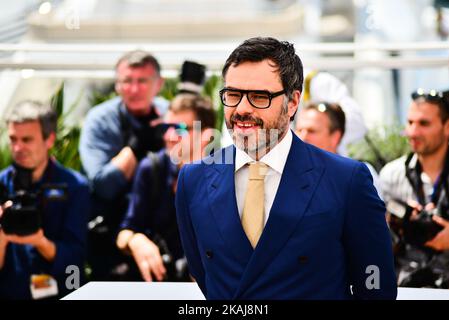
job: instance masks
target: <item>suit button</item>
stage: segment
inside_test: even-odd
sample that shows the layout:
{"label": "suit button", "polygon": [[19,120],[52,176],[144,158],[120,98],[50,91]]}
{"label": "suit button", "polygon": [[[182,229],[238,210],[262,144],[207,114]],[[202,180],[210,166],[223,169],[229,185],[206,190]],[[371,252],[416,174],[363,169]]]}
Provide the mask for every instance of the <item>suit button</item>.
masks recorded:
{"label": "suit button", "polygon": [[206,256],[209,260],[210,259],[213,257],[213,252],[209,250],[207,250],[206,252]]}
{"label": "suit button", "polygon": [[298,259],[298,260],[300,264],[304,264],[308,262],[308,257],[306,256],[300,256]]}

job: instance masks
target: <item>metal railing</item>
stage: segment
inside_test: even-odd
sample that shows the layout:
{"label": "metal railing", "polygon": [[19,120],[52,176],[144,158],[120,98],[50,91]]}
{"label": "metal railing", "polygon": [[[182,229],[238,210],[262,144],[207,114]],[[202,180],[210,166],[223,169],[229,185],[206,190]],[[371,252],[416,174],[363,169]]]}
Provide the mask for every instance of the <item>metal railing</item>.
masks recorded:
{"label": "metal railing", "polygon": [[[217,52],[232,51],[239,42],[201,43],[189,42],[191,43],[176,43],[170,44],[166,43],[152,44],[141,43],[125,44],[62,44],[20,43],[16,44],[12,43],[0,43],[0,51],[44,52],[78,52],[82,53],[109,52],[124,52],[138,48],[157,53],[195,52]],[[387,51],[392,52],[415,51],[440,50],[449,50],[449,42],[445,41],[435,41],[431,42],[391,43],[313,43],[295,44],[298,52],[306,52],[334,54],[351,53],[361,51]]]}
{"label": "metal railing", "polygon": [[[207,65],[213,73],[219,72],[227,56],[238,44],[237,42],[222,43],[178,43],[168,44],[164,43],[154,44],[141,43],[129,44],[72,44],[0,43],[0,54],[10,52],[15,54],[7,58],[0,59],[0,69],[18,70],[32,70],[34,76],[40,75],[50,77],[83,78],[110,78],[114,76],[113,70],[117,57],[124,52],[136,49],[142,49],[152,52],[161,61],[164,77],[177,73],[184,57],[189,57]],[[392,69],[415,68],[433,68],[449,66],[449,42],[416,42],[414,43],[304,43],[295,45],[298,53],[302,58],[305,66],[312,69],[329,70],[341,70],[371,68]]]}

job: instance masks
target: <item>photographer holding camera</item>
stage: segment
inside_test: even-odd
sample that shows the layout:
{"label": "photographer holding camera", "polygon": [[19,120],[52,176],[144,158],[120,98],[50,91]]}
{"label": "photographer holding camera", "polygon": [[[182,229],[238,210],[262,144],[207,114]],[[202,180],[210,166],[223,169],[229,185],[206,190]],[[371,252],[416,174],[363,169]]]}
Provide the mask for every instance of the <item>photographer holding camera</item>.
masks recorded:
{"label": "photographer holding camera", "polygon": [[91,220],[89,224],[89,248],[88,259],[92,271],[91,280],[109,280],[121,278],[121,273],[123,262],[123,257],[114,244],[120,221],[122,220],[128,205],[128,199],[138,162],[150,151],[159,151],[163,146],[163,129],[160,124],[162,116],[168,107],[168,102],[162,98],[156,96],[161,89],[164,82],[160,74],[160,66],[156,58],[147,52],[138,50],[127,53],[119,59],[116,65],[116,77],[115,88],[119,96],[92,108],[87,114],[81,135],[79,150],[83,167],[92,187],[93,209]]}
{"label": "photographer holding camera", "polygon": [[86,226],[89,207],[89,195],[87,181],[79,174],[63,167],[49,156],[49,150],[54,146],[57,115],[51,106],[29,101],[25,101],[15,106],[6,116],[6,120],[12,156],[14,163],[0,173],[1,199],[0,216],[0,299],[37,299],[66,294],[70,288],[66,286],[67,266],[78,267],[79,276],[83,277],[87,230]]}
{"label": "photographer holding camera", "polygon": [[410,287],[430,287],[449,288],[449,191],[448,186],[449,176],[449,152],[448,148],[449,130],[449,103],[447,93],[432,90],[426,93],[423,89],[419,89],[411,95],[413,100],[410,106],[408,114],[408,121],[405,131],[413,152],[387,164],[380,172],[384,199],[387,205],[388,218],[393,237],[399,285]]}
{"label": "photographer holding camera", "polygon": [[172,102],[165,118],[168,129],[164,135],[165,149],[144,159],[139,165],[134,182],[130,205],[126,216],[121,225],[122,229],[118,235],[116,243],[119,249],[132,255],[142,278],[146,281],[158,280],[177,281],[189,281],[189,276],[178,232],[175,208],[175,200],[176,184],[179,171],[183,164],[201,159],[205,154],[206,147],[211,140],[215,123],[215,113],[209,100],[198,95],[184,93],[178,95]]}

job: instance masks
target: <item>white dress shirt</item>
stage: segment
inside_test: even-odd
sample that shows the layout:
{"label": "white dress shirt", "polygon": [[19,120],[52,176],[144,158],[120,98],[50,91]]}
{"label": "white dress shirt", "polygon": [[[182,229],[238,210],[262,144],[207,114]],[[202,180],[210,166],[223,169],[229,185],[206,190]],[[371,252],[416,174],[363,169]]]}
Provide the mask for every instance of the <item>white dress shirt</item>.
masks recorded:
{"label": "white dress shirt", "polygon": [[[259,160],[268,166],[267,176],[265,177],[264,184],[265,219],[264,222],[266,224],[273,203],[279,186],[283,171],[292,143],[292,133],[290,129],[284,137],[278,144]],[[235,170],[235,191],[237,204],[240,217],[241,218],[244,205],[245,196],[247,188],[249,169],[246,164],[253,162],[255,162],[248,154],[236,147]]]}

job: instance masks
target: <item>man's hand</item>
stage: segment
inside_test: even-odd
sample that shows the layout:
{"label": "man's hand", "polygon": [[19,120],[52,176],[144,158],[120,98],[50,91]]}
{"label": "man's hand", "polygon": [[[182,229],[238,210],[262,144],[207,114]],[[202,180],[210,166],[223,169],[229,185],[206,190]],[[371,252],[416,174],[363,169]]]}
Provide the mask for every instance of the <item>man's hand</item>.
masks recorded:
{"label": "man's hand", "polygon": [[163,124],[161,124],[159,119],[155,119],[158,121],[152,121],[151,126],[150,124],[142,126],[142,128],[132,130],[132,131],[127,143],[133,152],[139,162],[149,151],[154,152],[161,150],[164,146],[163,135],[166,128]]}
{"label": "man's hand", "polygon": [[[3,230],[0,230],[0,245],[4,246],[0,250],[0,268],[3,264],[4,255],[4,250],[8,243],[12,243],[24,245],[26,244],[34,246],[37,250],[47,261],[52,262],[56,255],[56,245],[52,241],[45,237],[42,227],[33,234],[24,236],[20,236],[15,234],[5,234]],[[0,207],[0,218],[6,209],[14,204],[10,201],[8,201]],[[3,257],[1,257],[2,253]]]}
{"label": "man's hand", "polygon": [[6,245],[8,241],[7,240],[6,235],[3,230],[3,229],[0,228],[0,244],[4,244]]}
{"label": "man's hand", "polygon": [[[423,208],[421,204],[420,204],[416,201],[412,199],[408,199],[407,203],[413,210],[410,217],[412,220],[417,219],[419,212],[423,210]],[[428,207],[430,208],[434,205],[430,203],[426,206],[426,208]]]}
{"label": "man's hand", "polygon": [[0,206],[0,219],[3,214],[5,209],[13,205],[13,204],[11,200],[6,201],[3,205]]}
{"label": "man's hand", "polygon": [[[27,236],[19,236],[15,234],[7,234],[3,232],[3,230],[0,231],[4,234],[4,238],[7,242],[11,242],[19,244],[30,244],[36,247],[42,243],[43,238],[45,238],[43,229],[39,229],[36,233],[31,234]],[[0,205],[0,218],[1,218],[6,209],[12,206],[12,200],[11,202],[10,200],[5,202],[1,207]]]}
{"label": "man's hand", "polygon": [[434,215],[432,217],[434,221],[443,227],[443,230],[442,230],[431,240],[425,243],[425,245],[433,249],[438,251],[447,250],[449,249],[449,221],[446,220],[438,216]]}
{"label": "man's hand", "polygon": [[36,233],[30,235],[22,236],[17,235],[13,234],[7,234],[5,235],[8,241],[13,243],[20,244],[28,244],[37,247],[42,244],[45,238],[43,231],[41,227]]}
{"label": "man's hand", "polygon": [[34,246],[37,250],[47,261],[52,262],[56,255],[56,245],[52,241],[45,237],[42,227],[35,233],[30,235],[22,236],[17,235],[13,234],[5,234],[6,240],[11,243],[21,244],[24,245],[26,244]]}
{"label": "man's hand", "polygon": [[[8,240],[7,236],[4,232],[2,228],[0,226],[0,251],[1,253],[1,249],[7,248],[6,247],[9,241]],[[4,210],[12,205],[12,201],[7,201],[7,202],[0,206],[0,218],[1,218],[4,212]],[[2,261],[1,258],[0,261]],[[0,264],[3,265],[3,264],[4,263]]]}
{"label": "man's hand", "polygon": [[3,268],[5,256],[6,250],[6,248],[8,244],[8,242],[4,233],[2,229],[0,229],[0,270]]}
{"label": "man's hand", "polygon": [[122,251],[126,253],[130,250],[128,246],[129,242],[132,238],[134,234],[135,233],[131,230],[127,229],[124,229],[120,231],[117,237],[116,242],[117,247]]}
{"label": "man's hand", "polygon": [[123,174],[127,180],[131,180],[133,178],[135,170],[137,166],[137,160],[133,152],[130,148],[130,147],[125,146],[114,158],[111,159],[111,163],[113,163]]}
{"label": "man's hand", "polygon": [[153,273],[158,281],[162,281],[166,273],[166,269],[165,269],[159,249],[154,242],[147,238],[144,234],[136,233],[131,239],[128,244],[129,247],[144,280],[149,282],[153,281],[152,276]]}
{"label": "man's hand", "polygon": [[[2,236],[1,242],[5,244],[12,243],[21,244],[23,245],[28,244],[34,246],[43,257],[48,261],[53,261],[56,255],[56,245],[51,241],[45,237],[42,227],[36,233],[29,235],[25,236],[21,236],[13,234],[5,234],[2,229],[0,232],[2,233],[1,238]],[[1,217],[5,209],[13,205],[12,201],[7,201],[4,205],[0,206],[0,217]]]}
{"label": "man's hand", "polygon": [[[32,245],[36,247],[42,244],[42,242],[45,237],[42,229],[40,229],[35,233],[30,235],[24,236],[20,236],[13,234],[5,234],[2,229],[2,233],[4,234],[4,239],[8,242],[10,242],[20,244],[28,244]],[[0,219],[6,209],[12,206],[12,201],[7,201],[6,203],[1,206],[0,207]]]}

